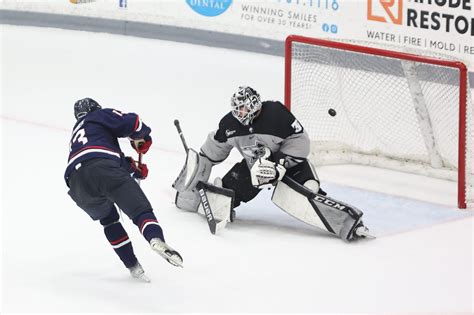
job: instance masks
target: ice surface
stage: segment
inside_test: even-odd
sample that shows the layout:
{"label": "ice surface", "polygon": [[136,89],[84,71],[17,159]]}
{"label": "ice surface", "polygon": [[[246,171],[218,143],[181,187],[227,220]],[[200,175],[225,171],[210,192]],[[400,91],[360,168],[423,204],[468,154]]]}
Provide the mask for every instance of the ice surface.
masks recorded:
{"label": "ice surface", "polygon": [[[375,241],[348,244],[299,222],[282,212],[269,202],[270,191],[263,191],[255,201],[238,208],[236,221],[228,226],[221,235],[211,235],[203,217],[176,209],[171,185],[184,162],[184,154],[172,120],[179,118],[189,146],[198,148],[228,109],[230,96],[238,84],[247,84],[257,88],[264,99],[283,99],[283,58],[162,41],[43,28],[16,27],[1,25],[2,77],[1,139],[2,215],[2,313],[17,312],[115,312],[143,313],[148,312],[226,312],[397,313],[412,312],[469,313],[473,312],[473,212],[456,210],[456,188],[454,183],[358,166],[334,166],[318,168],[325,190],[336,198],[353,204],[365,211],[365,221],[378,237]],[[66,164],[70,131],[74,123],[72,103],[82,97],[93,97],[103,105],[137,113],[153,128],[154,145],[144,159],[150,169],[149,177],[141,183],[155,210],[170,245],[180,251],[184,259],[184,269],[174,268],[153,253],[128,219],[122,218],[138,257],[153,283],[143,284],[131,278],[108,244],[98,223],[94,223],[69,198],[62,176]],[[239,157],[234,152],[228,161],[214,168],[212,176],[222,175]],[[127,142],[123,140],[123,151],[133,154]]]}

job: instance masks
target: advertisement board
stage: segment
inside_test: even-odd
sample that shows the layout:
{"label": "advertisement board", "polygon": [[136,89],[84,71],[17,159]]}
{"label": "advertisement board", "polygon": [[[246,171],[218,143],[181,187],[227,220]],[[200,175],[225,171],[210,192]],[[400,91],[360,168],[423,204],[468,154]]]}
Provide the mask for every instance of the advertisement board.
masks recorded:
{"label": "advertisement board", "polygon": [[159,24],[264,38],[283,41],[290,34],[338,40],[353,41],[372,46],[432,55],[440,55],[460,60],[466,63],[472,72],[474,68],[474,22],[473,11],[474,1],[470,0],[287,0],[156,0],[84,0],[64,0],[46,1],[4,0],[0,5],[2,9],[31,11],[88,16]]}

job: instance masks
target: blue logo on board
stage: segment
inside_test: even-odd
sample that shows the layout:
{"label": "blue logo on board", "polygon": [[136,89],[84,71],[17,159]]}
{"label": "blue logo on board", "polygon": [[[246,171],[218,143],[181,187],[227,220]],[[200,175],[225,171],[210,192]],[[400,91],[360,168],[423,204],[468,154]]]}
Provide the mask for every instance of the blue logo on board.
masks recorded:
{"label": "blue logo on board", "polygon": [[186,0],[187,4],[196,12],[201,15],[210,17],[217,16],[223,13],[231,6],[232,0]]}

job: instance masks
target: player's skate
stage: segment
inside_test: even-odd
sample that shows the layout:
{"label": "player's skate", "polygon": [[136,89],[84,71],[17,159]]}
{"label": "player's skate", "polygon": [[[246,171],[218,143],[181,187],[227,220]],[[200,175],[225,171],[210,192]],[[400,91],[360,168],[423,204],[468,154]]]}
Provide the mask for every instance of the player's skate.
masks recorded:
{"label": "player's skate", "polygon": [[150,278],[147,277],[140,263],[137,260],[137,263],[132,267],[128,268],[132,277],[142,281],[145,282],[151,282]]}
{"label": "player's skate", "polygon": [[363,225],[362,220],[354,230],[353,234],[355,238],[361,238],[374,239],[377,238],[373,235],[369,233],[369,229]]}
{"label": "player's skate", "polygon": [[158,238],[153,238],[150,242],[151,248],[155,251],[161,256],[165,259],[171,264],[178,267],[183,267],[183,260],[179,253],[170,247],[165,243]]}

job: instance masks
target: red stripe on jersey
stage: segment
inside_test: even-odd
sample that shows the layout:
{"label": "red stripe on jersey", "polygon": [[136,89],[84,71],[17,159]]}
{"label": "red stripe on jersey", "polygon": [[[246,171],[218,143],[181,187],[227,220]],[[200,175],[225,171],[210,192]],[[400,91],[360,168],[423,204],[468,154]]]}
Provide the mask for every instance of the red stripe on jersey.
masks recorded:
{"label": "red stripe on jersey", "polygon": [[111,246],[112,245],[115,245],[120,243],[128,239],[128,236],[125,236],[115,241],[110,241]]}
{"label": "red stripe on jersey", "polygon": [[138,114],[137,116],[133,130],[134,130],[134,132],[136,131],[139,125],[140,120]]}
{"label": "red stripe on jersey", "polygon": [[68,161],[75,157],[77,155],[85,150],[92,149],[101,149],[116,153],[119,153],[109,148],[101,146],[86,146],[78,151],[73,155],[69,157]]}

